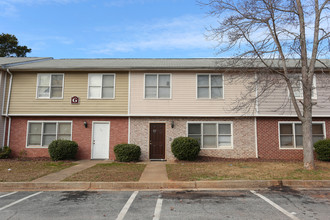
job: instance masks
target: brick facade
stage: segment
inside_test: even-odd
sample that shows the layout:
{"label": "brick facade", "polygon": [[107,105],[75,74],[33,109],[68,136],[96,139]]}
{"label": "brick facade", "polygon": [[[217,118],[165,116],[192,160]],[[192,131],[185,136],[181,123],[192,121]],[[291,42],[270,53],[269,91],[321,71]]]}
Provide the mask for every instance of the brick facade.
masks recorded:
{"label": "brick facade", "polygon": [[[77,159],[91,159],[91,147],[92,125],[93,121],[110,121],[110,142],[109,159],[114,161],[115,157],[113,150],[114,146],[121,143],[128,143],[128,119],[124,117],[12,117],[10,133],[10,146],[12,150],[13,156],[16,157],[26,153],[26,157],[49,157],[48,150],[47,148],[26,148],[27,127],[27,123],[29,120],[38,121],[36,120],[45,121],[72,121],[72,140],[77,142],[79,147],[77,157]],[[84,122],[86,121],[88,125],[86,129],[84,126]]]}
{"label": "brick facade", "polygon": [[[303,160],[303,149],[280,149],[279,144],[279,137],[278,122],[281,121],[292,122],[296,122],[300,120],[293,118],[257,118],[257,132],[258,152],[259,158],[264,159],[274,159],[297,160]],[[314,118],[313,121],[320,121],[325,122],[325,126],[326,138],[330,138],[330,118]]]}
{"label": "brick facade", "polygon": [[[166,117],[160,118],[145,117],[143,118],[133,117],[129,120],[131,121],[130,136],[130,142],[140,146],[142,151],[141,160],[149,160],[149,123],[166,123],[166,139],[165,158],[168,160],[173,160],[175,159],[171,151],[171,144],[174,138],[181,136],[187,136],[187,121],[212,121],[216,122],[223,121],[229,121],[233,122],[233,141],[234,145],[233,149],[202,149],[199,155],[226,158],[256,158],[255,135],[255,126],[253,118],[164,118]],[[171,122],[174,121],[174,128],[171,128]]]}

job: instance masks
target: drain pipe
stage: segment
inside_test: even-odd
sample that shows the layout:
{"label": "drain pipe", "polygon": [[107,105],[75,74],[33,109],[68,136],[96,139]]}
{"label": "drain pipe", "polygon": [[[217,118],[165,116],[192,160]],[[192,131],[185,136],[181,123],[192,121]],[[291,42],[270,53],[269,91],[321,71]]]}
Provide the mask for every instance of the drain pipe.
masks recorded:
{"label": "drain pipe", "polygon": [[8,118],[9,119],[8,124],[8,130],[9,131],[5,130],[5,135],[7,131],[7,146],[9,146],[10,135],[11,121],[11,117],[9,117],[9,107],[11,95],[12,81],[13,76],[9,69],[7,67],[7,73],[9,73],[10,77],[8,93],[7,103],[6,110],[6,118]]}

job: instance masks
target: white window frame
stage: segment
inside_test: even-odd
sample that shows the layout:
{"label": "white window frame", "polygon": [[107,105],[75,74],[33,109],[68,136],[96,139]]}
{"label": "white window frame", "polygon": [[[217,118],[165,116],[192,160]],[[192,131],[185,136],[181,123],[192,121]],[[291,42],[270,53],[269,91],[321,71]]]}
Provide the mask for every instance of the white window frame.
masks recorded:
{"label": "white window frame", "polygon": [[[88,76],[88,86],[87,95],[87,99],[107,99],[112,100],[110,99],[115,99],[116,95],[115,93],[116,89],[116,74],[114,73],[89,73]],[[94,98],[89,97],[90,83],[90,75],[100,75],[101,77],[101,90],[100,95],[102,96],[98,97],[92,97]],[[102,93],[103,89],[103,77],[104,75],[113,76],[114,78],[113,93],[113,97],[111,98],[105,98],[101,97],[104,95]]]}
{"label": "white window frame", "polygon": [[[167,100],[172,99],[172,74],[170,73],[145,73],[144,76],[143,98],[148,100],[153,99]],[[170,94],[169,98],[163,98],[159,97],[158,91],[159,89],[159,75],[169,75],[170,77]],[[157,85],[156,92],[156,97],[152,98],[147,98],[146,95],[146,76],[148,76],[149,75],[157,75],[157,80],[156,87]]]}
{"label": "white window frame", "polygon": [[[296,144],[296,138],[295,125],[298,124],[303,124],[299,121],[279,121],[278,124],[278,133],[279,149],[284,150],[303,150],[303,147],[297,147]],[[281,146],[281,140],[280,125],[282,124],[289,124],[292,126],[293,138],[293,147],[289,148],[290,147]],[[323,121],[314,121],[316,122],[312,122],[312,124],[320,124],[322,125],[323,133],[323,137],[325,140],[326,136],[326,129],[325,122]]]}
{"label": "white window frame", "polygon": [[[211,73],[197,73],[196,76],[196,99],[203,100],[203,99],[206,100],[212,99],[213,100],[217,100],[224,99],[224,76],[223,74]],[[208,87],[209,91],[209,97],[207,98],[199,98],[198,95],[198,76],[204,76],[207,75],[209,76],[209,83]],[[212,98],[211,95],[211,91],[212,87],[211,84],[211,80],[212,76],[221,76],[222,78],[222,97],[216,98]]]}
{"label": "white window frame", "polygon": [[[36,95],[36,99],[63,99],[64,91],[64,86],[65,74],[63,73],[39,73],[37,74],[37,78]],[[62,85],[62,96],[60,97],[50,97],[51,95],[51,87],[52,89],[51,85],[52,75],[61,75],[63,76]],[[39,85],[39,76],[42,75],[48,75],[50,76],[49,87],[50,88],[49,95],[48,97],[39,97],[38,91]]]}
{"label": "white window frame", "polygon": [[[217,150],[218,149],[232,149],[234,148],[233,137],[233,122],[231,121],[188,121],[186,124],[186,136],[189,137],[189,124],[201,124],[201,149]],[[217,147],[215,148],[204,148],[203,145],[203,124],[216,124],[216,129],[217,143]],[[231,128],[231,145],[227,146],[219,146],[219,124],[230,124]]]}
{"label": "white window frame", "polygon": [[[302,81],[302,75],[300,74],[292,74],[290,75],[289,76],[289,80],[291,75],[292,78],[298,77],[296,78],[299,78],[299,96],[295,96],[296,99],[303,99],[303,87],[301,79]],[[317,99],[317,92],[316,81],[316,77],[315,73],[313,77],[312,88],[312,99]],[[290,98],[290,93],[288,89],[288,95]],[[294,86],[291,88],[295,88]],[[292,83],[291,84],[292,86]]]}
{"label": "white window frame", "polygon": [[[72,121],[38,121],[32,120],[34,121],[27,121],[26,138],[26,148],[48,148],[48,145],[42,145],[43,140],[44,124],[47,123],[56,123],[56,139],[57,141],[58,133],[58,124],[61,123],[70,123],[71,127],[71,135],[70,140],[72,140],[72,133],[73,125]],[[30,123],[41,123],[41,145],[28,145],[29,131],[29,127]]]}

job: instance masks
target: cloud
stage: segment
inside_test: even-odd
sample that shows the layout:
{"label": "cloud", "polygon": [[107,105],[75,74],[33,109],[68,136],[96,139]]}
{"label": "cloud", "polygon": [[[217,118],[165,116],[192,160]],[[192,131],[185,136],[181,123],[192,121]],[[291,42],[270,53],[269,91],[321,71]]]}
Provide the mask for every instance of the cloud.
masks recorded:
{"label": "cloud", "polygon": [[[204,35],[205,29],[204,27],[214,21],[204,18],[200,15],[188,15],[166,20],[165,19],[147,23],[136,23],[130,26],[120,27],[122,32],[123,37],[117,40],[112,39],[112,42],[105,42],[88,49],[89,53],[111,55],[117,53],[151,50],[173,50],[208,49],[215,47],[215,42],[207,41]],[[107,32],[111,34],[111,32],[120,28],[114,27],[96,27],[95,31],[102,32]]]}

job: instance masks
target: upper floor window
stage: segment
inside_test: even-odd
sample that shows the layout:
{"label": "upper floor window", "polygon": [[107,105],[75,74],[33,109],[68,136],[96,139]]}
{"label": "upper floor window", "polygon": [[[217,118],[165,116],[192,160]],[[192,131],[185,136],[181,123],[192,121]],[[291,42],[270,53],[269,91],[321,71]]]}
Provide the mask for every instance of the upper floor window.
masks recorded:
{"label": "upper floor window", "polygon": [[[280,144],[280,148],[302,148],[303,146],[303,139],[302,124],[299,122],[282,122],[280,123],[279,124]],[[312,138],[313,144],[320,140],[324,139],[324,123],[322,122],[313,122],[312,127]]]}
{"label": "upper floor window", "polygon": [[145,74],[145,98],[164,99],[169,99],[171,96],[171,75],[169,74]]}
{"label": "upper floor window", "polygon": [[201,75],[197,75],[197,98],[217,99],[222,98],[223,98],[223,76],[218,74],[199,74]]}
{"label": "upper floor window", "polygon": [[[289,76],[292,86],[294,94],[294,96],[298,99],[303,99],[303,92],[302,75],[300,74],[291,74]],[[316,83],[316,79],[315,74],[313,78],[312,89],[312,99],[317,99]]]}
{"label": "upper floor window", "polygon": [[37,81],[37,98],[63,98],[63,92],[64,78],[64,74],[52,73],[41,73],[43,74],[38,74]]}
{"label": "upper floor window", "polygon": [[189,122],[188,125],[188,137],[191,137],[195,139],[200,143],[202,149],[203,148],[207,148],[205,149],[212,148],[232,148],[232,122],[205,122],[201,123],[193,122]]}
{"label": "upper floor window", "polygon": [[88,98],[101,99],[113,99],[115,96],[115,74],[89,74],[88,77]]}
{"label": "upper floor window", "polygon": [[68,121],[29,121],[28,123],[27,136],[27,146],[37,146],[41,147],[42,146],[46,147],[54,140],[62,139],[65,140],[71,140],[72,132],[72,122]]}

